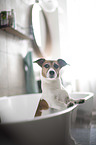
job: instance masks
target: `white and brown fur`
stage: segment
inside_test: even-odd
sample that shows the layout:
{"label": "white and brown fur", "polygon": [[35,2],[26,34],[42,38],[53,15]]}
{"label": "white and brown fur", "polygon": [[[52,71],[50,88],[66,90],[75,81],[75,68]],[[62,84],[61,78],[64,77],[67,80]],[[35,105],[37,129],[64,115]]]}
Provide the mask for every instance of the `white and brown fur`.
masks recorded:
{"label": "white and brown fur", "polygon": [[78,104],[86,102],[85,101],[84,99],[74,100],[71,98],[70,97],[67,92],[64,88],[61,83],[60,74],[60,69],[65,66],[68,65],[64,60],[60,59],[59,59],[56,61],[54,61],[46,60],[42,58],[35,61],[38,65],[42,67],[42,79],[41,77],[42,85],[41,83],[42,87],[42,97],[39,103],[39,105],[36,113],[35,116],[40,116],[42,114],[42,110],[45,110],[49,108],[62,109],[70,107],[74,105],[74,104]]}

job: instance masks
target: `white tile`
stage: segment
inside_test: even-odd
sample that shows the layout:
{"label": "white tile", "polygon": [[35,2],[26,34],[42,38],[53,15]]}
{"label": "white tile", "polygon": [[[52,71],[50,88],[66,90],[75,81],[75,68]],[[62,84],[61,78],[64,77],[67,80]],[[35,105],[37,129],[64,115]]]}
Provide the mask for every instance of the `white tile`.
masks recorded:
{"label": "white tile", "polygon": [[8,96],[16,95],[25,94],[26,93],[26,89],[24,88],[12,88],[8,89]]}
{"label": "white tile", "polygon": [[6,10],[9,11],[12,9],[12,4],[11,6],[12,0],[6,0]]}
{"label": "white tile", "polygon": [[7,88],[8,87],[8,83],[7,70],[7,60],[6,53],[4,53],[0,52],[0,88]]}
{"label": "white tile", "polygon": [[[10,34],[11,35],[7,34],[7,43],[6,41],[7,53],[10,54],[16,54],[20,55],[18,54],[23,55],[27,53],[27,49],[29,44],[27,40],[22,40],[17,37]],[[8,37],[9,36],[11,37]]]}
{"label": "white tile", "polygon": [[18,55],[12,55],[8,54],[8,87],[10,88],[14,87],[12,88],[19,87],[24,88],[25,86],[25,75],[24,68],[24,64],[22,56]]}
{"label": "white tile", "polygon": [[21,3],[22,7],[20,7],[20,3],[17,3],[16,14],[16,23],[17,23],[22,27],[24,28],[25,27],[29,25],[29,19],[28,21],[29,15],[29,10],[30,10],[28,5],[26,5],[23,3]]}
{"label": "white tile", "polygon": [[6,52],[7,48],[6,47],[6,32],[1,30],[0,31],[0,51],[5,52]]}
{"label": "white tile", "polygon": [[7,96],[8,96],[8,90],[6,89],[0,89],[0,97]]}
{"label": "white tile", "polygon": [[7,40],[6,45],[7,49],[7,53],[14,54],[12,53],[16,54],[19,52],[17,52],[18,44],[18,37],[17,39],[14,35],[6,33],[8,34],[6,34],[7,36]]}
{"label": "white tile", "polygon": [[[25,92],[26,92],[25,81],[25,75],[24,70],[23,57],[21,56],[25,56],[27,54],[27,50],[32,47],[31,41],[27,40],[23,40],[18,37],[0,30],[0,87],[1,95],[6,94],[12,95],[18,93],[16,94],[21,94]],[[23,2],[22,1],[22,0],[18,1],[20,0],[0,0],[0,11],[7,10],[9,10],[14,9],[14,10],[16,13],[16,23],[20,25],[20,26],[24,28],[29,27],[31,10],[31,6],[28,5]]]}
{"label": "white tile", "polygon": [[0,11],[5,11],[6,9],[6,0],[0,0]]}

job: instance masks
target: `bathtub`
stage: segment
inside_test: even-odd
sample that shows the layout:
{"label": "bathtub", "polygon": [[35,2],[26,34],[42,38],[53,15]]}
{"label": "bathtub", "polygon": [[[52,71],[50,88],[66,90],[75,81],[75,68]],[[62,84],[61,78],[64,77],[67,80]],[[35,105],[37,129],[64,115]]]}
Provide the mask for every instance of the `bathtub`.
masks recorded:
{"label": "bathtub", "polygon": [[1,121],[0,126],[0,141],[3,144],[7,145],[8,143],[12,143],[12,145],[17,145],[15,144],[22,145],[71,145],[75,145],[76,143],[77,142],[73,139],[72,132],[73,128],[75,128],[78,123],[78,116],[82,121],[83,117],[84,116],[80,115],[80,111],[86,113],[83,115],[87,114],[87,117],[90,118],[88,123],[92,122],[91,121],[92,107],[90,108],[89,107],[90,104],[92,106],[92,102],[93,94],[91,93],[71,93],[70,96],[77,99],[81,98],[85,98],[86,102],[83,104],[79,105],[75,105],[67,109],[63,110],[59,110],[51,109],[46,113],[39,117],[34,117],[39,100],[40,100],[41,94],[30,94],[16,96],[6,97],[1,97],[0,100],[0,117]]}

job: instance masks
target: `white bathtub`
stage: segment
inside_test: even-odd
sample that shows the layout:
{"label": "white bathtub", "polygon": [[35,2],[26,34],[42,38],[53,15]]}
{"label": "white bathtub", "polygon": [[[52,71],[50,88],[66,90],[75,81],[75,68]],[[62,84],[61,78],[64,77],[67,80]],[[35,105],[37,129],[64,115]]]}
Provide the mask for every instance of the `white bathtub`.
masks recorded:
{"label": "white bathtub", "polygon": [[[81,98],[85,98],[86,99],[86,103],[79,105],[75,105],[65,110],[57,111],[59,110],[54,110],[50,109],[50,112],[43,116],[34,118],[34,115],[36,111],[36,108],[40,99],[41,95],[42,94],[30,94],[8,97],[4,97],[0,98],[0,116],[1,120],[0,129],[0,134],[1,138],[3,135],[3,139],[2,142],[6,142],[6,140],[11,141],[12,145],[15,143],[22,145],[71,145],[75,145],[75,141],[72,138],[70,134],[71,128],[71,124],[73,127],[77,120],[78,116],[79,116],[78,111],[83,110],[82,112],[86,112],[88,117],[88,111],[89,113],[89,117],[91,113],[92,115],[92,106],[90,109],[89,105],[93,106],[92,105],[92,101],[93,95],[92,93],[74,93],[69,95],[72,97],[77,99]],[[91,119],[89,119],[90,123]],[[80,117],[83,118],[83,116]]]}

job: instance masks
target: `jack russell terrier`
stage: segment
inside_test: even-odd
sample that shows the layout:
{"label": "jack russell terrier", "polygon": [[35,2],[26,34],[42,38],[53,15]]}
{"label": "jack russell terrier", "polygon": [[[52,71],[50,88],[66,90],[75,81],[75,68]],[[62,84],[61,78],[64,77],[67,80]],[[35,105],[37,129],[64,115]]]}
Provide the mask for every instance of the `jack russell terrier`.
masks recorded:
{"label": "jack russell terrier", "polygon": [[74,100],[71,98],[70,97],[67,92],[64,88],[61,83],[60,74],[60,69],[65,66],[68,65],[64,60],[60,59],[59,59],[56,61],[46,60],[43,58],[36,60],[35,63],[37,63],[41,68],[42,66],[42,76],[41,80],[42,92],[42,96],[37,109],[35,116],[40,116],[42,114],[42,110],[46,110],[50,108],[60,109],[64,109],[72,106],[75,104],[77,104],[84,103],[85,101],[84,99]]}

